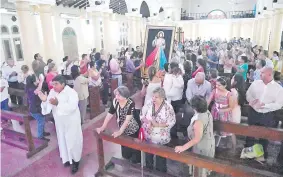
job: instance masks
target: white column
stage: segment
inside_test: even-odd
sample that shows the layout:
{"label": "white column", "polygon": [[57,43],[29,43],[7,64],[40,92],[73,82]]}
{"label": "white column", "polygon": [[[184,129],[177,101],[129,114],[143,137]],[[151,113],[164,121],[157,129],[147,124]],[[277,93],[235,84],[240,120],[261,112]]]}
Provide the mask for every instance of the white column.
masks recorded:
{"label": "white column", "polygon": [[56,46],[55,51],[56,57],[53,59],[56,63],[58,67],[62,62],[62,58],[64,57],[64,53],[62,37],[63,29],[61,31],[60,23],[61,19],[59,15],[59,13],[55,13],[57,14],[54,14],[54,20],[55,36],[56,34],[55,40],[56,38],[55,45]]}
{"label": "white column", "polygon": [[241,37],[241,22],[240,21],[235,23],[236,28],[234,29],[236,29],[235,32],[237,38]]}
{"label": "white column", "polygon": [[104,32],[103,36],[104,48],[106,52],[109,52],[110,48],[110,42],[111,38],[109,38],[110,34],[109,36],[110,28],[109,23],[110,19],[109,16],[110,18],[110,13],[103,13],[103,22],[104,28],[103,32]]}
{"label": "white column", "polygon": [[282,35],[283,23],[282,24],[283,18],[283,11],[282,9],[280,10],[276,10],[272,18],[271,34],[270,39],[269,52],[269,56],[271,56],[273,51],[278,51],[279,53],[280,49],[281,35]]}
{"label": "white column", "polygon": [[101,44],[101,37],[100,24],[100,20],[101,16],[100,12],[93,12],[92,17],[92,22],[94,33],[94,39],[95,43],[94,41],[95,44],[94,45],[97,51],[100,51],[102,49]]}
{"label": "white column", "polygon": [[24,63],[28,65],[30,67],[33,60],[33,58],[34,54],[39,52],[39,47],[40,41],[39,43],[38,33],[36,29],[36,22],[35,17],[31,14],[29,2],[20,1],[16,1],[16,8],[18,16],[19,21],[19,25],[21,37],[22,46],[23,50]]}
{"label": "white column", "polygon": [[136,45],[141,45],[142,41],[141,43],[141,19],[142,21],[141,17],[135,17],[136,23],[136,35],[135,33],[136,37]]}
{"label": "white column", "polygon": [[192,38],[195,40],[196,39],[199,37],[200,37],[199,34],[199,22],[197,22],[193,24],[193,28],[194,30]]}
{"label": "white column", "polygon": [[51,17],[51,5],[43,4],[41,5],[40,6],[40,15],[42,30],[43,38],[44,44],[43,42],[44,48],[44,57],[46,60],[50,58],[53,59],[55,59],[56,55],[56,51],[54,49],[55,44],[54,40],[53,25]]}
{"label": "white column", "polygon": [[[116,54],[119,47],[120,33],[120,23],[117,20],[116,14],[112,13],[110,13],[109,16],[109,22],[108,22],[110,27],[107,31],[107,32],[109,36],[109,42],[108,40],[109,49],[107,49],[107,52],[110,52],[112,54]],[[119,30],[119,31],[115,32],[113,32],[113,29],[115,29]]]}
{"label": "white column", "polygon": [[130,31],[129,39],[129,43],[132,44],[133,48],[134,47],[137,45],[136,42],[137,44],[136,39],[136,30],[137,30],[136,26],[136,22],[135,17],[131,16],[128,16],[127,18],[129,23]]}
{"label": "white column", "polygon": [[234,26],[234,24],[235,23],[231,22],[230,27],[229,37],[231,40],[234,36],[234,28],[233,30]]}
{"label": "white column", "polygon": [[268,50],[268,46],[270,31],[271,20],[270,16],[267,15],[266,14],[264,19],[262,28],[263,28],[262,32],[261,36],[262,34],[262,45],[264,50]]}
{"label": "white column", "polygon": [[257,34],[258,27],[259,25],[258,26],[259,22],[258,19],[255,19],[253,25],[253,33],[252,40],[253,44],[257,44],[258,43]]}
{"label": "white column", "polygon": [[257,45],[260,45],[261,47],[262,43],[262,38],[261,34],[263,27],[262,29],[263,22],[263,18],[259,18],[258,22],[257,37]]}

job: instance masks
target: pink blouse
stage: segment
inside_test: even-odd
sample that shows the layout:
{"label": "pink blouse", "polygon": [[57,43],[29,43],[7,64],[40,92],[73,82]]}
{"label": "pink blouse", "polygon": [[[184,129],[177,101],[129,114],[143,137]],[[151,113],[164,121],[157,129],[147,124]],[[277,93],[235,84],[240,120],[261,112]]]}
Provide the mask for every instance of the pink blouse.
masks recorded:
{"label": "pink blouse", "polygon": [[52,84],[52,80],[59,74],[50,72],[48,73],[47,73],[46,77],[46,81],[48,85],[49,90],[51,90],[53,88]]}

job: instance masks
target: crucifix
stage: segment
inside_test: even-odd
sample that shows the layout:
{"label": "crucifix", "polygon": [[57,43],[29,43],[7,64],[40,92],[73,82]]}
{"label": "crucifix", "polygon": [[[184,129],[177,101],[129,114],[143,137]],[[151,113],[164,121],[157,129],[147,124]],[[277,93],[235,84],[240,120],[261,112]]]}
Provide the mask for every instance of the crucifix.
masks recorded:
{"label": "crucifix", "polygon": [[178,27],[177,30],[176,34],[177,32],[177,37],[178,43],[183,43],[184,32],[183,31],[181,27]]}

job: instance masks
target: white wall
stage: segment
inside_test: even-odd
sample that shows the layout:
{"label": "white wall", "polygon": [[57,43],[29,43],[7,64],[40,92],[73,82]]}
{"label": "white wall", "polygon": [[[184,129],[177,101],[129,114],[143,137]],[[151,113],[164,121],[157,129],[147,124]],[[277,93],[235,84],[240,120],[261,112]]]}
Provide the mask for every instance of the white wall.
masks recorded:
{"label": "white wall", "polygon": [[[201,20],[185,21],[181,21],[177,22],[177,26],[181,26],[183,28],[184,34],[185,39],[197,39],[195,38],[200,37],[203,39],[208,39],[212,37],[215,38],[228,39],[231,37],[236,36],[235,29],[236,31],[235,26],[232,26],[232,23],[241,23],[241,29],[240,36],[246,38],[252,38],[253,34],[253,24],[255,19],[251,18],[253,19],[234,19],[212,20]],[[195,24],[199,24],[198,30],[196,33],[196,29]],[[231,34],[232,29],[230,28],[234,28],[233,30],[233,34]]]}
{"label": "white wall", "polygon": [[15,15],[17,14],[0,14],[0,18],[1,26],[3,25],[7,27],[9,32],[9,34],[1,34],[0,49],[1,65],[5,61],[5,57],[2,44],[2,39],[9,39],[11,47],[12,55],[16,63],[20,64],[20,65],[24,63],[24,61],[16,61],[16,55],[14,43],[13,39],[16,38],[21,38],[20,34],[13,34],[12,33],[12,28],[13,26],[17,26],[19,29],[19,33],[20,33],[20,30],[18,20],[14,22],[11,19],[13,15],[17,16]]}
{"label": "white wall", "polygon": [[[182,8],[187,10],[187,13],[207,13],[213,10],[218,9],[225,11],[223,12],[230,11],[234,11],[249,10],[253,10],[257,0],[183,0],[183,3]],[[235,5],[230,4],[231,1],[237,2],[239,4],[233,4]]]}

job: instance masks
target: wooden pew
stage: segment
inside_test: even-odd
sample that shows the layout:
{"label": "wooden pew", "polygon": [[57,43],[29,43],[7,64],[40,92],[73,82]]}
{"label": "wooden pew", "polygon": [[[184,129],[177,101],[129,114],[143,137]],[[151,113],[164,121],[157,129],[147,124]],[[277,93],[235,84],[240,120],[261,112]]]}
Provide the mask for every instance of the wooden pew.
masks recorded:
{"label": "wooden pew", "polygon": [[283,129],[268,128],[260,126],[253,126],[245,124],[237,124],[224,122],[214,121],[214,130],[216,131],[220,131],[232,133],[236,135],[239,135],[252,137],[266,139],[273,141],[283,141]]}
{"label": "wooden pew", "polygon": [[133,73],[126,73],[126,84],[131,94],[133,94],[134,90],[134,77]]}
{"label": "wooden pew", "polygon": [[[1,118],[14,120],[18,121],[22,121],[24,122],[25,134],[14,131],[9,129],[3,128],[2,132],[1,141],[2,142],[12,146],[15,147],[28,151],[26,155],[28,159],[48,146],[48,141],[33,137],[31,132],[29,118],[30,116],[9,111],[5,111],[1,110]],[[20,143],[19,139],[24,139],[24,141]]]}
{"label": "wooden pew", "polygon": [[90,114],[90,119],[92,119],[99,115],[105,111],[105,107],[104,106],[101,102],[100,93],[100,87],[96,86],[97,87],[89,87],[89,98]]}
{"label": "wooden pew", "polygon": [[21,112],[22,113],[26,111],[27,109],[28,104],[27,100],[27,96],[24,90],[12,88],[9,87],[8,90],[9,95],[13,95],[17,96],[22,97],[23,101],[23,105],[18,106],[20,107],[14,108],[14,110],[16,110],[17,112]]}
{"label": "wooden pew", "polygon": [[[227,132],[242,136],[247,137],[247,136],[252,137],[259,139],[266,139],[272,141],[276,141],[283,142],[283,129],[269,128],[258,126],[250,126],[246,124],[238,124],[215,121],[214,124],[214,130],[217,131]],[[216,150],[215,158],[223,160],[229,160],[230,162],[242,164],[251,167],[258,169],[269,171],[271,171],[275,173],[279,173],[279,163],[278,165],[274,164],[271,165],[267,163],[263,165],[253,160],[244,159],[240,159],[241,148],[235,153],[231,153],[228,148],[223,148],[217,147]]]}
{"label": "wooden pew", "polygon": [[[108,132],[103,132],[99,134],[95,131],[94,132],[97,144],[98,156],[99,167],[98,172],[94,175],[97,177],[105,175],[116,176],[120,176],[110,172],[105,169],[105,163],[103,145],[103,140],[118,144],[135,149],[145,152],[153,154],[186,164],[191,164],[198,168],[204,168],[220,173],[233,176],[248,177],[259,177],[263,176],[274,177],[278,177],[281,175],[263,170],[253,168],[239,164],[234,163],[229,161],[212,158],[201,155],[195,154],[191,152],[175,153],[173,148],[142,142],[136,139],[126,136],[122,136],[115,138]],[[111,161],[115,164],[122,164],[135,171],[139,174],[141,171],[140,166],[128,164],[124,161],[120,161],[119,159],[113,158]],[[150,171],[144,167],[144,174],[154,173],[157,176],[168,176],[167,174],[163,174],[159,175],[154,171]],[[220,123],[218,127],[227,127]],[[280,139],[281,139],[281,134],[279,135]]]}
{"label": "wooden pew", "polygon": [[110,84],[111,90],[112,100],[115,98],[114,91],[118,86],[118,79],[111,79]]}

